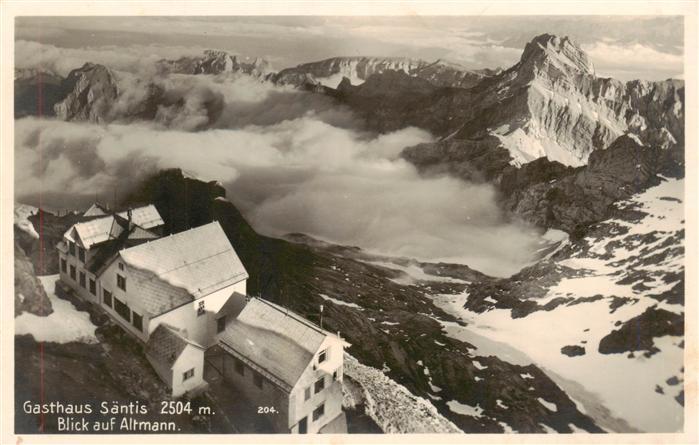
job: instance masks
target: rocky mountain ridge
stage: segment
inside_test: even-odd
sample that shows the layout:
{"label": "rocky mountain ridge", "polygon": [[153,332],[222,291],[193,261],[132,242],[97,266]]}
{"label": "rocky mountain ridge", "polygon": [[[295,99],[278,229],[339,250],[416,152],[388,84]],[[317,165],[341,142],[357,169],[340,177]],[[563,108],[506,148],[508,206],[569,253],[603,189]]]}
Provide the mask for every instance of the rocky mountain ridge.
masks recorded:
{"label": "rocky mountain ridge", "polygon": [[158,62],[157,67],[160,72],[166,74],[170,73],[195,75],[200,74],[204,74],[215,75],[223,73],[240,73],[250,75],[256,77],[263,77],[270,71],[270,65],[267,60],[260,58],[252,58],[229,54],[228,52],[219,50],[205,50],[203,56],[195,57],[182,57],[176,60],[171,60],[163,59]]}
{"label": "rocky mountain ridge", "polygon": [[282,70],[270,78],[276,83],[300,86],[298,81],[303,78],[304,82],[319,83],[329,87],[336,88],[343,78],[348,78],[352,85],[361,84],[374,74],[380,74],[390,71],[400,71],[412,77],[423,79],[438,87],[445,86],[463,88],[470,88],[485,78],[495,74],[500,70],[470,70],[460,65],[440,60],[429,62],[423,60],[395,57],[375,57],[356,56],[352,57],[335,57],[316,62],[301,64],[295,67]]}

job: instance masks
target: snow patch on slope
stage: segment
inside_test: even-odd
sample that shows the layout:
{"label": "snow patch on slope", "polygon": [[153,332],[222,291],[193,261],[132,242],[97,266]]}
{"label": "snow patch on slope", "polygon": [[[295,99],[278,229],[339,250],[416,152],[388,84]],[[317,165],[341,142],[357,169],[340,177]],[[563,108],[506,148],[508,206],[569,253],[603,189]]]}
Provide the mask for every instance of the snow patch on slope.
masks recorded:
{"label": "snow patch on slope", "polygon": [[98,343],[95,335],[96,327],[90,320],[89,313],[77,310],[73,304],[56,296],[55,291],[55,284],[60,275],[38,276],[51,303],[53,311],[50,315],[44,317],[25,312],[15,318],[15,335],[21,335],[28,334],[33,336],[36,341],[63,343],[75,342],[90,343]]}

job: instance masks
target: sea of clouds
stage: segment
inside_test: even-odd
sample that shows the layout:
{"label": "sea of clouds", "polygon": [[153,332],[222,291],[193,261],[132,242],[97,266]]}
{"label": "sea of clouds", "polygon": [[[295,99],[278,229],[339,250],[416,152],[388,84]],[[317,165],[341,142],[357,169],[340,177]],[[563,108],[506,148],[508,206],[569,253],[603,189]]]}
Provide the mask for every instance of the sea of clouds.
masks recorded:
{"label": "sea of clouds", "polygon": [[[119,83],[119,96],[110,113],[111,123],[97,124],[31,117],[18,119],[15,124],[15,197],[20,202],[57,209],[88,205],[94,199],[110,200],[115,190],[122,197],[141,179],[161,168],[180,168],[197,177],[223,183],[232,202],[238,206],[257,231],[274,236],[298,232],[336,243],[354,245],[379,253],[412,257],[424,260],[462,262],[489,274],[511,275],[528,262],[540,238],[535,230],[521,223],[506,221],[496,202],[496,192],[490,185],[469,183],[447,176],[425,177],[399,155],[405,147],[434,140],[428,132],[411,127],[385,134],[367,132],[363,120],[329,97],[277,86],[246,76],[223,75],[215,76],[164,75],[147,68],[153,58],[135,56],[132,70],[113,70]],[[149,97],[149,85],[157,85],[169,100],[159,105],[155,119],[146,121],[132,119],[133,110]],[[77,52],[70,50],[77,67],[81,65]],[[38,58],[33,67],[45,67],[46,61]],[[109,54],[101,54],[103,61],[109,61]],[[51,52],[50,60],[61,59]]]}

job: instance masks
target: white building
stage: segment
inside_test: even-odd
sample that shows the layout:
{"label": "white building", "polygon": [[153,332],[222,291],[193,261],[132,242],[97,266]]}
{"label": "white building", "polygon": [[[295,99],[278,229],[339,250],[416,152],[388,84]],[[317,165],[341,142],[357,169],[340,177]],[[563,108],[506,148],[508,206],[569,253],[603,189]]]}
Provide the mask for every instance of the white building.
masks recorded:
{"label": "white building", "polygon": [[[348,344],[337,335],[328,332],[289,310],[262,299],[246,297],[247,272],[218,222],[214,222],[169,236],[159,237],[157,232],[164,222],[153,205],[121,213],[103,216],[76,224],[67,231],[58,247],[61,286],[67,285],[83,298],[100,306],[115,322],[144,343],[146,356],[158,375],[171,389],[172,396],[177,397],[206,385],[204,378],[205,353],[212,350],[221,351],[222,375],[233,391],[240,393],[257,409],[273,410],[272,421],[276,432],[291,433],[346,432],[346,423],[342,407],[343,350]],[[104,209],[94,207],[91,213],[98,213]]]}
{"label": "white building", "polygon": [[337,335],[328,332],[289,310],[262,299],[234,294],[216,316],[218,345],[225,352],[221,366],[222,375],[238,391],[261,407],[273,409],[277,414],[270,416],[277,432],[291,433],[346,432],[346,423],[342,407],[343,349],[349,345]]}

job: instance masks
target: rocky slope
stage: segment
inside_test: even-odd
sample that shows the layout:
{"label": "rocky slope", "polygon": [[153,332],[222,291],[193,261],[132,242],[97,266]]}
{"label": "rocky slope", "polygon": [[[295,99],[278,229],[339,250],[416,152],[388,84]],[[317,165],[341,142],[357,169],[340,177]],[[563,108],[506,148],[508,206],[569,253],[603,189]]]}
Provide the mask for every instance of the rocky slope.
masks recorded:
{"label": "rocky slope", "polygon": [[[178,170],[163,172],[145,183],[127,201],[131,204],[145,201],[154,202],[165,219],[167,232],[174,232],[218,219],[250,274],[249,291],[289,307],[317,322],[319,305],[324,304],[323,326],[327,329],[340,332],[353,345],[348,352],[363,365],[375,369],[362,372],[382,373],[414,395],[400,400],[422,400],[464,432],[500,432],[514,430],[525,432],[544,432],[547,428],[568,433],[576,428],[594,432],[600,431],[593,420],[579,411],[574,403],[554,382],[535,366],[520,366],[492,357],[474,359],[472,344],[448,337],[443,331],[443,322],[457,323],[456,319],[435,305],[423,286],[425,282],[417,285],[402,272],[388,269],[383,264],[389,259],[368,256],[355,249],[316,243],[301,244],[259,236],[249,225],[233,205],[225,199],[223,189],[217,184],[186,178]],[[445,273],[472,280],[485,279],[482,274],[457,265],[415,263],[405,259],[391,259],[409,270],[423,268],[429,289],[464,288],[465,280],[445,278]],[[402,410],[389,400],[377,400],[369,409],[387,409],[374,415],[394,426],[402,423],[389,418]],[[537,398],[547,399],[561,408],[556,411],[548,410]],[[364,382],[364,391],[381,382],[376,379]],[[522,374],[533,375],[534,379],[522,378]]]}
{"label": "rocky slope", "polygon": [[361,84],[374,74],[380,74],[390,71],[400,71],[409,76],[423,79],[436,86],[446,86],[462,88],[470,88],[485,78],[498,72],[491,70],[469,70],[459,65],[439,60],[432,62],[416,59],[403,58],[365,57],[336,57],[328,59],[299,65],[295,67],[282,70],[271,77],[274,82],[282,84],[303,85],[299,82],[316,82],[329,87],[336,88],[344,77],[348,78],[352,85]]}
{"label": "rocky slope", "polygon": [[[438,296],[443,305],[460,314],[472,332],[517,348],[529,356],[515,363],[535,363],[553,372],[552,376],[573,398],[581,389],[567,382],[576,382],[588,391],[598,394],[609,412],[606,417],[620,418],[632,428],[644,431],[677,431],[682,428],[684,395],[682,386],[684,367],[684,180],[658,176],[658,184],[613,204],[614,212],[609,218],[591,227],[587,235],[575,241],[566,241],[540,261],[507,279],[479,279],[471,281],[464,292]],[[627,428],[621,424],[612,425],[594,415],[602,427],[618,430]]]}
{"label": "rocky slope", "polygon": [[64,99],[68,92],[63,84],[64,78],[54,73],[50,72],[33,69],[17,69],[15,72],[14,87],[15,85],[14,98],[14,108],[15,118],[19,118],[33,115],[50,117],[55,115],[54,109],[54,105]]}

